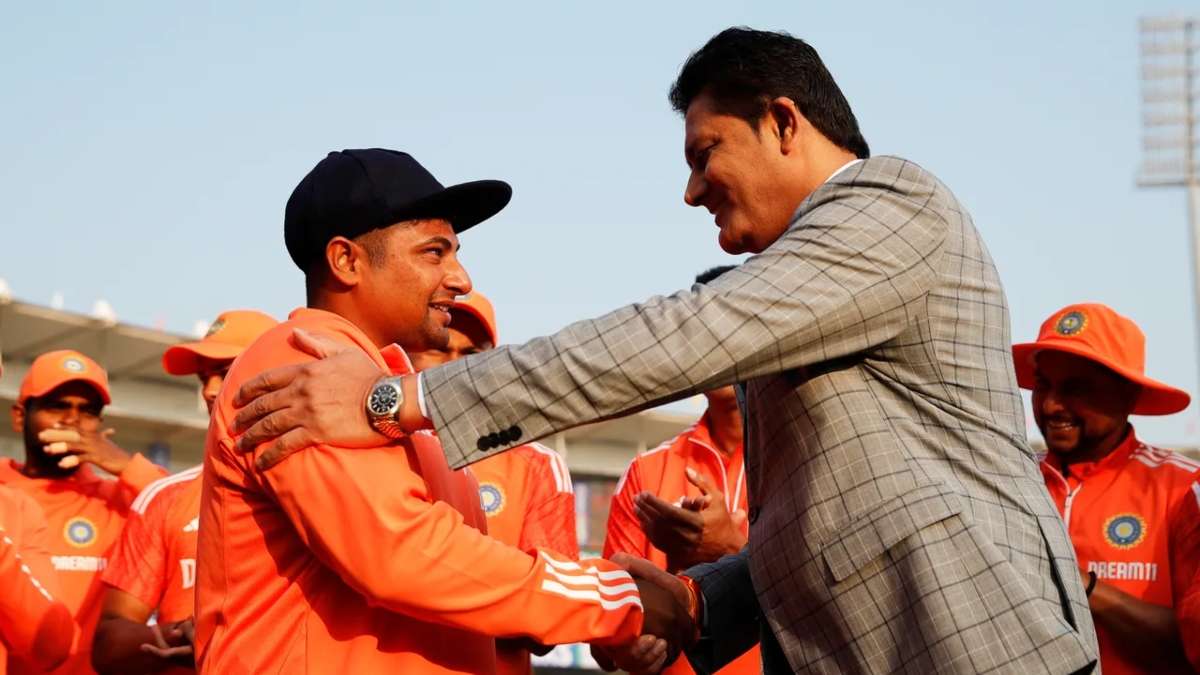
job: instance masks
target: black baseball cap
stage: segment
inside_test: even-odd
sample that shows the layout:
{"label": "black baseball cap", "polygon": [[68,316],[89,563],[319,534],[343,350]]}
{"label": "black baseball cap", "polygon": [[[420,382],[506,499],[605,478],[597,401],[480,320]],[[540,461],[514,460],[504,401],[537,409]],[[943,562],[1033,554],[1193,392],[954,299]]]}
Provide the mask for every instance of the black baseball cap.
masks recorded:
{"label": "black baseball cap", "polygon": [[332,151],[304,177],[292,192],[285,209],[285,243],[291,258],[305,272],[314,259],[322,254],[328,241],[335,236],[356,237],[372,230],[407,220],[430,218],[446,219],[458,234],[498,213],[511,199],[512,187],[500,180],[480,180],[445,187],[426,169],[409,154],[393,150],[375,148]]}

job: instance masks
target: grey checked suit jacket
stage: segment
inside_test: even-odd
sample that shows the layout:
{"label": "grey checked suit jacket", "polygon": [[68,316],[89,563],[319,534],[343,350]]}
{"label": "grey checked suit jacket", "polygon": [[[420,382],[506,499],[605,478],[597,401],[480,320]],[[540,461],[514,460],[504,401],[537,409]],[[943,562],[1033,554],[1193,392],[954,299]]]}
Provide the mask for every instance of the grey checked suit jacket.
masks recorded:
{"label": "grey checked suit jacket", "polygon": [[1098,657],[1094,631],[1070,540],[1045,488],[1024,435],[1023,413],[1012,366],[1007,304],[995,267],[968,214],[949,189],[917,165],[892,156],[868,159],[835,176],[801,203],[789,228],[772,246],[711,283],[573,324],[552,336],[466,358],[424,373],[425,400],[452,465],[458,466],[570,427],[630,412],[738,381],[746,384],[750,551],[695,570],[709,608],[711,636],[689,655],[702,670],[713,670],[751,644],[755,625],[765,626],[793,672],[977,672],[1068,673],[1086,667]]}

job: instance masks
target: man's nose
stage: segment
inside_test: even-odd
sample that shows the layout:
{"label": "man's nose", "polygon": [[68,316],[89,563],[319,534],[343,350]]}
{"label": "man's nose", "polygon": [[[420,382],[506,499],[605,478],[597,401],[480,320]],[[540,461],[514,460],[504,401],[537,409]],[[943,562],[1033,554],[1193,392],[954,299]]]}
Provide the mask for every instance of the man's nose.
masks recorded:
{"label": "man's nose", "polygon": [[707,188],[707,184],[701,172],[693,171],[689,176],[685,189],[684,198],[685,203],[693,207],[697,207],[702,205],[702,200]]}
{"label": "man's nose", "polygon": [[451,266],[443,280],[443,286],[457,295],[467,295],[472,289],[472,282],[465,268],[456,256],[451,262]]}

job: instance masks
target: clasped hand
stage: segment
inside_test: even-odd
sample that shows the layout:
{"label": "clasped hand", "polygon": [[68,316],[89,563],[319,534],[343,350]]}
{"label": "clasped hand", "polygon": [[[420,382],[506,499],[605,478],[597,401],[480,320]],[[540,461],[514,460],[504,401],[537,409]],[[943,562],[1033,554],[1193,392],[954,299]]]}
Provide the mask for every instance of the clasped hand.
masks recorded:
{"label": "clasped hand", "polygon": [[611,559],[630,573],[638,587],[643,609],[643,635],[633,643],[619,646],[592,646],[592,655],[605,670],[623,669],[631,673],[657,673],[676,659],[680,653],[694,642],[698,633],[697,621],[689,609],[695,604],[688,589],[680,579],[660,569],[647,560],[619,552]]}

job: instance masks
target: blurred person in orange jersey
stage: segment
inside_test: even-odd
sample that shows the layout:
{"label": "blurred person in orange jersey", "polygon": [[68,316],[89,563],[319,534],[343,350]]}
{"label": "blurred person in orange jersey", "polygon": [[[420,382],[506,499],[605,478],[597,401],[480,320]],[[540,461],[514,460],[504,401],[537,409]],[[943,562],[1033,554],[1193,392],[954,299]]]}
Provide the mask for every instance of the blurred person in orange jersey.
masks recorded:
{"label": "blurred person in orange jersey", "polygon": [[1130,415],[1165,415],[1183,410],[1190,402],[1188,393],[1145,376],[1145,337],[1135,323],[1102,304],[1075,304],[1059,310],[1044,322],[1035,342],[1014,345],[1013,354],[1019,386],[1031,390],[1034,417],[1048,450],[1040,466],[1047,486],[1065,520],[1077,554],[1099,640],[1101,666],[1106,675],[1200,671],[1200,518],[1200,464],[1179,454],[1142,443],[1128,419]]}
{"label": "blurred person in orange jersey", "polygon": [[[102,411],[111,401],[107,372],[91,359],[73,350],[59,350],[40,355],[33,363],[21,385],[12,413],[13,429],[24,436],[25,458],[23,465],[11,459],[0,460],[0,482],[26,494],[40,505],[50,532],[49,549],[61,590],[61,599],[71,611],[80,634],[67,661],[52,672],[64,674],[90,673],[91,640],[100,615],[102,590],[100,577],[127,517],[131,502],[146,485],[167,473],[139,454],[129,454],[110,440],[114,431],[103,424]],[[93,465],[117,477],[114,481],[102,478],[92,470]],[[29,666],[13,666],[14,671],[25,672]]]}
{"label": "blurred person in orange jersey", "polygon": [[0,675],[7,674],[9,658],[14,662],[13,673],[48,671],[60,665],[68,656],[75,637],[75,626],[70,611],[60,598],[57,575],[52,566],[48,549],[49,532],[40,507],[30,496],[0,484]]}
{"label": "blurred person in orange jersey", "polygon": [[[748,542],[747,496],[744,465],[743,422],[734,387],[730,386],[706,392],[707,410],[697,422],[676,437],[633,459],[619,481],[610,507],[603,557],[624,553],[647,559],[658,567],[672,573],[739,551]],[[756,645],[718,671],[723,674],[745,675],[761,672],[761,656]],[[672,675],[689,674],[694,672],[686,658],[678,658],[662,672]],[[698,274],[695,283],[706,284],[733,267],[719,266]],[[603,663],[604,656],[598,649],[592,652]]]}
{"label": "blurred person in orange jersey", "polygon": [[[119,675],[193,670],[192,636],[201,466],[153,482],[134,500],[129,517],[102,579],[106,585],[100,620],[92,646],[92,665],[98,672]],[[230,310],[218,316],[202,340],[171,346],[163,355],[163,369],[171,375],[198,377],[201,394],[210,412],[226,375],[235,358],[265,331],[279,323],[268,315],[252,310]],[[156,621],[146,625],[152,615]]]}
{"label": "blurred person in orange jersey", "polygon": [[[474,464],[469,469],[479,484],[480,503],[486,517],[488,535],[523,551],[550,550],[570,559],[578,559],[579,552],[575,521],[575,503],[572,481],[565,462],[557,452],[539,443],[531,443]],[[477,291],[454,301],[450,307],[449,341],[445,347],[416,352],[412,356],[413,367],[418,371],[446,363],[470,354],[490,350],[499,343],[494,309],[490,301]],[[520,675],[532,672],[529,641],[497,640],[497,670],[498,675]],[[539,654],[550,650],[532,646]]]}
{"label": "blurred person in orange jersey", "polygon": [[30,496],[0,484],[0,675],[7,674],[10,654],[38,671],[54,669],[68,657],[75,635],[75,627],[69,610],[59,598],[58,579],[50,561],[48,529],[40,507]]}
{"label": "blurred person in orange jersey", "polygon": [[[464,472],[452,472],[433,433],[402,433],[393,417],[405,393],[396,386],[400,375],[414,372],[402,347],[416,352],[446,345],[452,300],[471,291],[470,281],[458,258],[458,233],[498,213],[511,196],[508,184],[484,180],[445,188],[409,154],[370,148],[329,153],[295,188],[285,210],[285,242],[293,260],[306,276],[307,304],[248,348],[234,364],[214,407],[205,456],[198,552],[196,655],[201,672],[237,675],[244,673],[488,673],[496,671],[495,637],[527,638],[544,643],[599,641],[644,644],[665,659],[666,644],[638,639],[643,630],[642,594],[659,592],[606,560],[573,561],[553,551],[523,552],[487,536],[476,483]],[[313,362],[314,354],[353,351],[387,374],[365,397],[363,437],[337,447],[288,436],[296,451],[277,462],[268,461],[273,443],[241,448],[236,406],[240,388],[265,371]]]}

